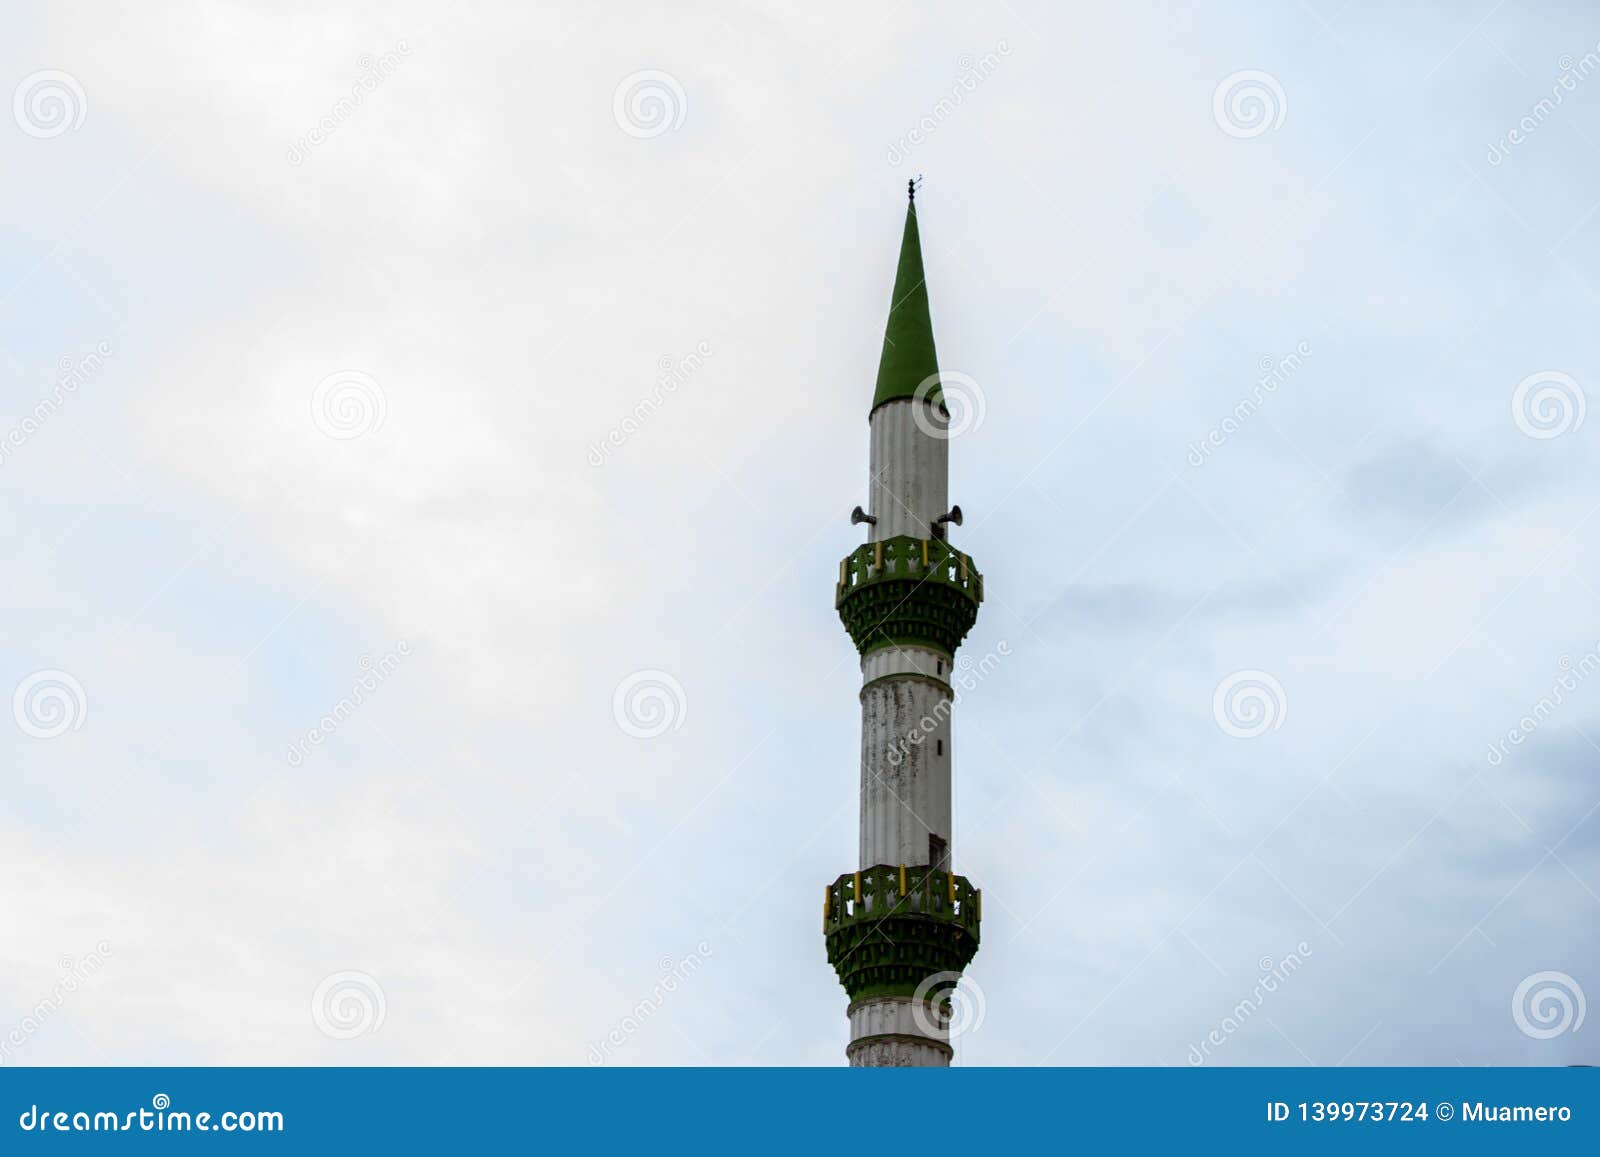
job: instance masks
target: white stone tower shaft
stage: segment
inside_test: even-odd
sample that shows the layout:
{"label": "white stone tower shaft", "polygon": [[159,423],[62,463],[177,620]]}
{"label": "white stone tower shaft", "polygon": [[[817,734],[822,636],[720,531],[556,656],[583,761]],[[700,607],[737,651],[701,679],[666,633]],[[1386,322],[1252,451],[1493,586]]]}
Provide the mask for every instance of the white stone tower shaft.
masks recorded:
{"label": "white stone tower shaft", "polygon": [[[927,645],[889,643],[861,657],[861,774],[859,866],[902,865],[951,871],[952,798],[951,653]],[[932,540],[938,518],[948,512],[948,439],[940,434],[948,425],[940,407],[926,397],[886,401],[874,410],[870,419],[870,543],[901,536]],[[851,1040],[846,1053],[852,1066],[947,1067],[953,1055],[944,1018],[914,994],[870,997],[852,1003],[849,1013]]]}
{"label": "white stone tower shaft", "polygon": [[[950,868],[951,812],[950,655],[935,647],[906,643],[888,643],[863,655],[860,853],[860,867],[883,864]],[[940,517],[948,511],[948,439],[938,435],[948,425],[938,406],[924,397],[884,402],[871,413],[870,490],[871,542],[904,536],[932,540]]]}

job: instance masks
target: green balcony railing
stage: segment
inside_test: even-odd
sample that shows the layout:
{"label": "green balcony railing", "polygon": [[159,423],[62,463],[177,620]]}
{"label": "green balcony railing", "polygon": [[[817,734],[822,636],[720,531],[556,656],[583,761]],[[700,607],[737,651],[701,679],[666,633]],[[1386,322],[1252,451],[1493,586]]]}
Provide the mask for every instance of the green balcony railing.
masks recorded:
{"label": "green balcony railing", "polygon": [[977,936],[981,917],[981,892],[964,877],[932,868],[882,865],[841,876],[827,889],[824,914],[824,932],[831,932],[852,923],[881,921],[887,916],[914,916],[958,924]]}
{"label": "green balcony railing", "polygon": [[870,584],[888,580],[909,578],[919,582],[931,582],[950,586],[967,593],[975,605],[982,602],[982,577],[967,555],[955,550],[941,540],[900,536],[865,544],[841,561],[839,580],[836,589],[836,607],[851,594]]}
{"label": "green balcony railing", "polygon": [[966,878],[933,868],[880,865],[840,877],[826,889],[823,921],[828,957],[852,1001],[875,995],[913,996],[930,977],[940,976],[936,991],[921,994],[937,998],[951,987],[950,975],[959,974],[974,956],[979,946],[982,897]]}
{"label": "green balcony railing", "polygon": [[862,653],[890,644],[925,644],[953,653],[973,624],[983,597],[983,579],[969,556],[955,550],[942,540],[900,536],[865,544],[842,560],[836,590],[836,607],[847,630]]}

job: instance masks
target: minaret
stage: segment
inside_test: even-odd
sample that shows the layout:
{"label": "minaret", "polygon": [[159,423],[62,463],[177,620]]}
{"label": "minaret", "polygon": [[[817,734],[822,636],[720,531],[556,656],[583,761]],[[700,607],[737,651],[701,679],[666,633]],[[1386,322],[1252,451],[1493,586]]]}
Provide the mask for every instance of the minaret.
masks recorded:
{"label": "minaret", "polygon": [[961,524],[960,508],[948,506],[949,415],[941,395],[912,183],[908,183],[909,206],[870,419],[869,513],[856,509],[851,521],[868,525],[868,542],[842,560],[836,592],[837,610],[862,659],[859,870],[845,874],[827,889],[823,920],[828,956],[849,996],[850,1041],[846,1053],[852,1066],[947,1066],[953,1055],[948,1032],[950,993],[978,947],[982,894],[953,872],[951,687],[954,653],[976,619],[983,581],[970,559],[947,542],[948,526]]}

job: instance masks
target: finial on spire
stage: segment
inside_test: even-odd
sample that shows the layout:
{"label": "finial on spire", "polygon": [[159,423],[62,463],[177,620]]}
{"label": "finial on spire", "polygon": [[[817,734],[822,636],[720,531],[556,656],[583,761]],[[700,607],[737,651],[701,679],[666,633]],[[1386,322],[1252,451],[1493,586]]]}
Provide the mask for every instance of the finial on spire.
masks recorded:
{"label": "finial on spire", "polygon": [[908,201],[914,203],[915,193],[923,179],[922,175],[918,175],[915,179],[908,179]]}

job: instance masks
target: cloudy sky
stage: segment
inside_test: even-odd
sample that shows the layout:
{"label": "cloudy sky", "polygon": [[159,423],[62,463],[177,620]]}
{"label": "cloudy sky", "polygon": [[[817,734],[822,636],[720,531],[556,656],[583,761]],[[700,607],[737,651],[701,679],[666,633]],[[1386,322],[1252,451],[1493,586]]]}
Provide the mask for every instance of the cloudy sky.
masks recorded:
{"label": "cloudy sky", "polygon": [[838,562],[862,537],[846,516],[865,497],[867,416],[910,176],[925,175],[919,208],[939,352],[971,419],[952,447],[952,489],[989,598],[965,651],[1004,656],[957,708],[955,861],[988,900],[958,1064],[1546,1064],[1600,1060],[1579,1002],[1600,993],[1600,477],[1586,405],[1600,383],[1600,21],[1588,4],[1110,4],[528,6],[172,4],[134,9],[5,0],[0,131],[0,524],[8,541],[0,677],[16,725],[0,729],[0,1062],[49,1063],[841,1064],[846,1000],[823,955],[819,893],[856,855],[859,670],[831,603]]}

